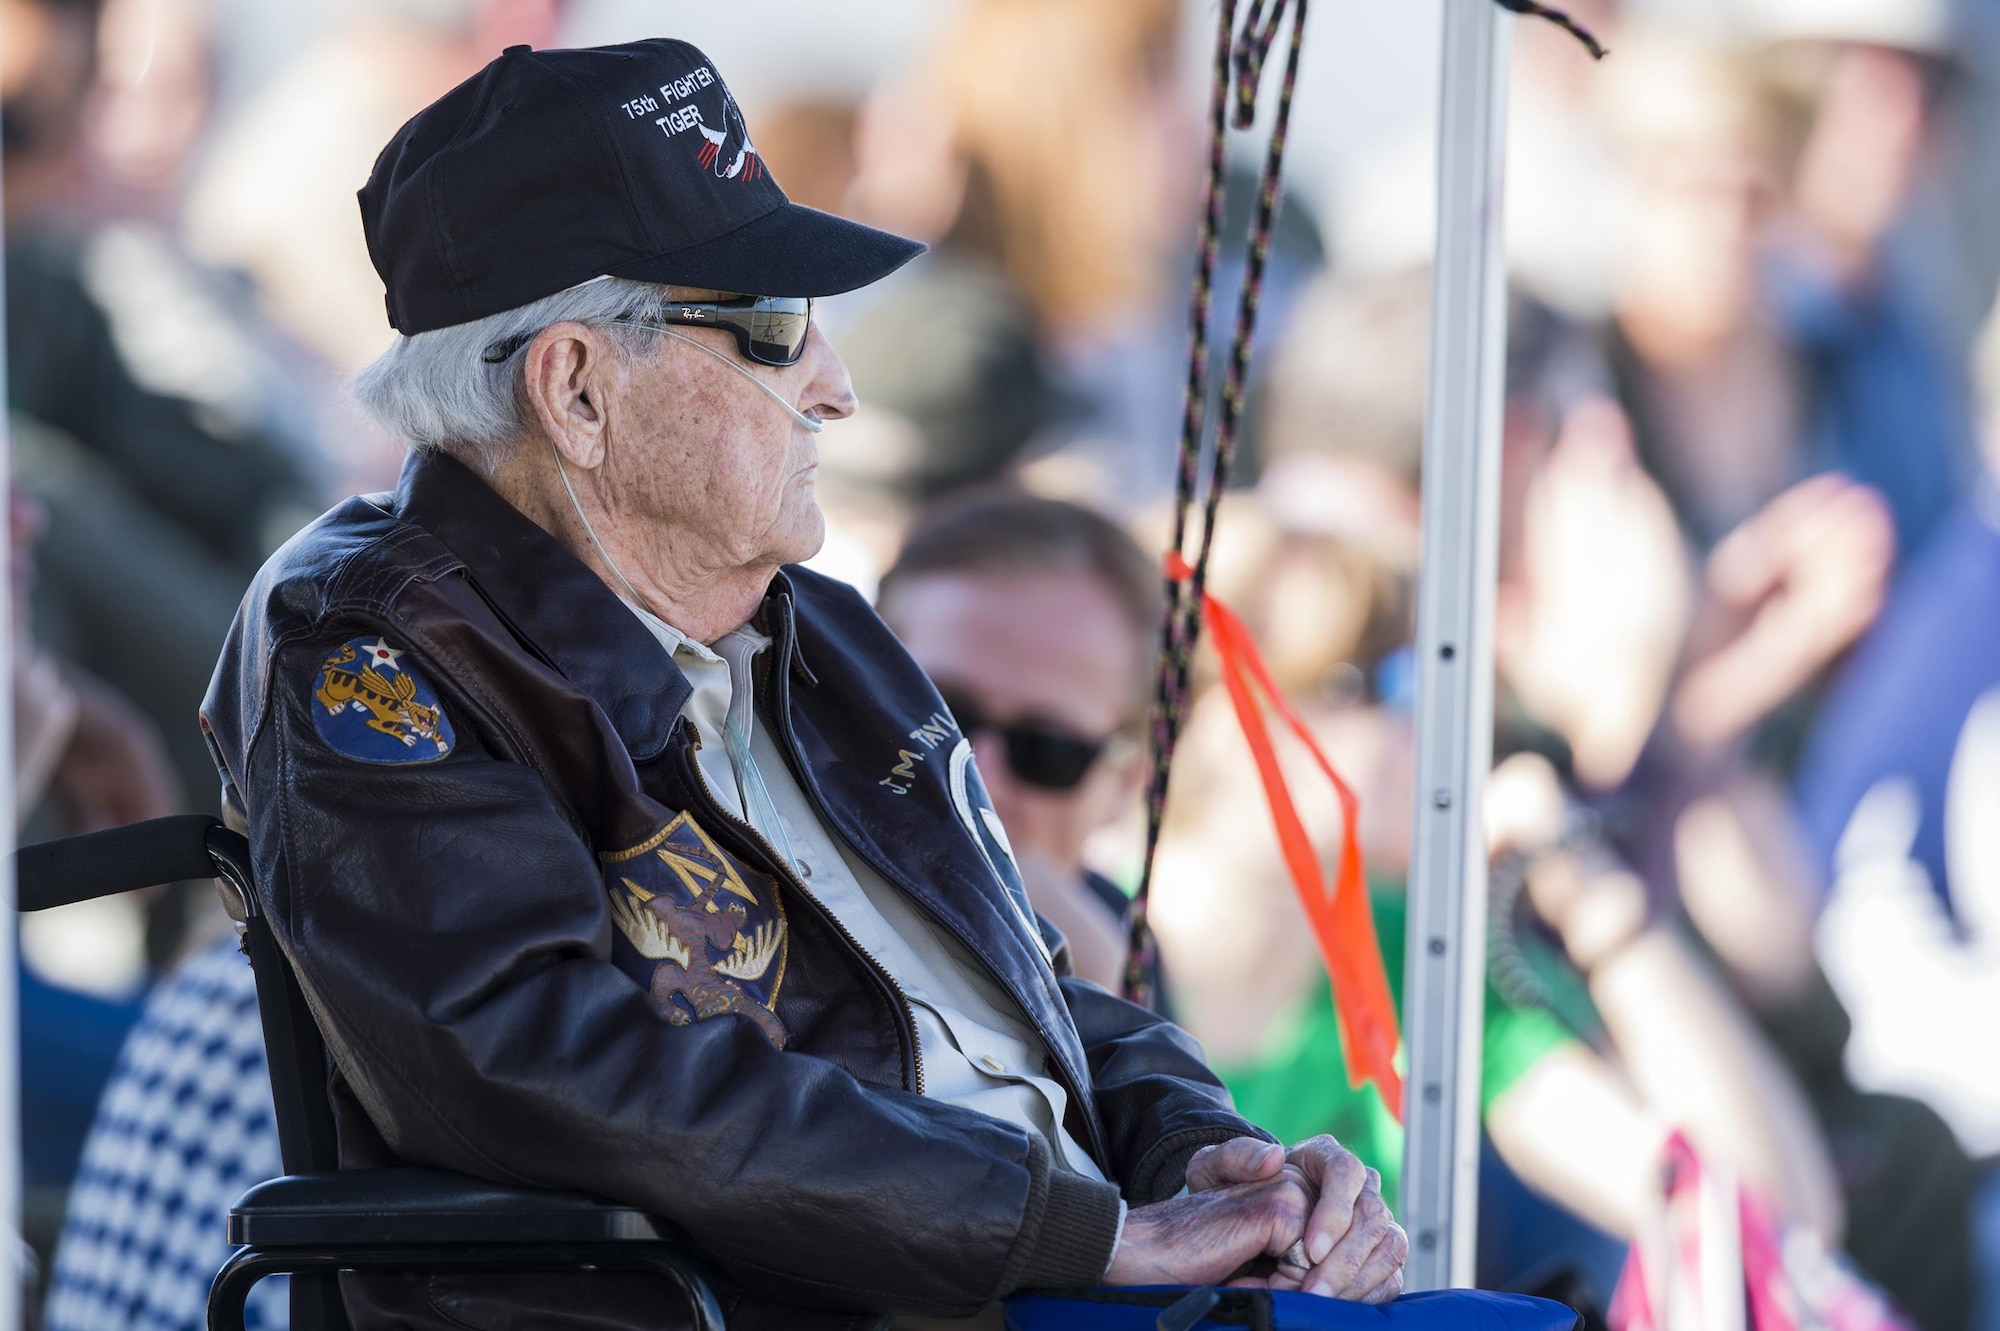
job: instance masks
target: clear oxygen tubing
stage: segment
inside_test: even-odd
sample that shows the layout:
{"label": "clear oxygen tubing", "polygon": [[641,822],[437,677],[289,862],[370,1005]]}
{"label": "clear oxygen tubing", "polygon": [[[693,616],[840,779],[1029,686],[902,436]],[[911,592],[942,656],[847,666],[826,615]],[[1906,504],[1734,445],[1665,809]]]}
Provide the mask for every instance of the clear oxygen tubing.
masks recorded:
{"label": "clear oxygen tubing", "polygon": [[622,572],[598,537],[593,526],[581,506],[567,473],[560,451],[551,439],[551,450],[562,484],[576,514],[581,522],[590,545],[625,590],[634,604],[643,606],[647,603]]}
{"label": "clear oxygen tubing", "polygon": [[[647,331],[679,340],[720,361],[746,378],[787,412],[797,424],[816,435],[824,430],[825,422],[800,413],[766,382],[731,358],[694,339],[665,328],[635,321],[615,320],[612,325]],[[565,467],[559,450],[551,439],[551,449],[563,487],[593,549],[635,604],[643,605],[647,603],[611,557],[581,506]]]}
{"label": "clear oxygen tubing", "polygon": [[[781,818],[750,753],[748,738],[748,656],[743,656],[740,665],[736,655],[726,655],[731,671],[732,698],[725,729],[725,746],[738,776],[739,798],[750,821],[782,850],[788,863],[796,866],[798,862]],[[624,589],[633,607],[644,607],[647,603],[609,554],[581,506],[559,452],[551,441],[552,454],[565,490],[592,548]],[[738,698],[743,700],[744,708],[739,713]]]}
{"label": "clear oxygen tubing", "polygon": [[825,422],[803,414],[760,377],[726,354],[719,352],[697,340],[664,327],[634,321],[616,320],[612,325],[647,331],[678,340],[718,360],[746,378],[787,412],[798,425],[816,435],[824,430]]}

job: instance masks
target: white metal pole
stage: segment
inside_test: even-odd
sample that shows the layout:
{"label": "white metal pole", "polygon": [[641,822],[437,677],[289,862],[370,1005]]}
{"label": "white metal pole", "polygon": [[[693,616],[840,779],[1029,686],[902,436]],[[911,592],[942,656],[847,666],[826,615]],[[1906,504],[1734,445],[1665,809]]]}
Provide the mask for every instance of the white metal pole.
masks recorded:
{"label": "white metal pole", "polygon": [[[14,613],[11,604],[11,541],[0,539],[0,681],[7,685],[0,688],[0,910],[0,1003],[0,1243],[6,1244],[0,1267],[10,1276],[0,1287],[0,1331],[18,1331],[24,1310],[28,1253],[22,1233],[23,1178],[20,1127],[19,1025],[16,888],[12,864],[17,832],[13,698]],[[4,321],[0,321],[0,516],[11,522],[11,429],[6,411],[6,355]],[[4,280],[0,280],[0,310],[5,308]]]}
{"label": "white metal pole", "polygon": [[1504,385],[1506,284],[1502,237],[1502,190],[1510,20],[1491,0],[1444,0],[1438,167],[1438,211],[1423,479],[1423,544],[1418,602],[1417,804],[1410,892],[1405,997],[1407,1140],[1401,1196],[1411,1247],[1405,1285],[1412,1290],[1470,1286],[1474,1261],[1487,877],[1480,807],[1491,751],[1494,589],[1496,580],[1501,411]]}

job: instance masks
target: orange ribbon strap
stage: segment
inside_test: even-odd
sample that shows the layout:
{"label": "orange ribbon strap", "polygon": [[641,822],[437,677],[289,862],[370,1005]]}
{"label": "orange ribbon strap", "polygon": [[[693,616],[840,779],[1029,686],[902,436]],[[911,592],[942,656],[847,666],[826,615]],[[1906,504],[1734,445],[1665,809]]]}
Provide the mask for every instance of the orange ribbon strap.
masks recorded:
{"label": "orange ribbon strap", "polygon": [[[1383,962],[1367,892],[1358,835],[1359,798],[1335,770],[1312,733],[1278,688],[1247,627],[1228,606],[1204,591],[1202,608],[1220,661],[1224,683],[1258,769],[1290,877],[1312,927],[1330,978],[1351,1086],[1372,1083],[1399,1122],[1403,1119],[1402,1080],[1393,1062],[1400,1043],[1399,1021]],[[1343,829],[1338,871],[1330,893],[1317,852],[1297,812],[1253,685],[1307,749],[1336,792],[1342,811]],[[1175,551],[1166,558],[1169,576],[1186,581],[1193,571]]]}

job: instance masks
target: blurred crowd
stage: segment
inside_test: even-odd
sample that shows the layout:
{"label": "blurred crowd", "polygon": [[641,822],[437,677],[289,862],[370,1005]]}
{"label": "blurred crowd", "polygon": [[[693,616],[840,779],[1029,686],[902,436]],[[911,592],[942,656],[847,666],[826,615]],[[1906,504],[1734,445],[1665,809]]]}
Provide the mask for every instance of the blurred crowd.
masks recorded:
{"label": "blurred crowd", "polygon": [[[1560,32],[1519,28],[1510,106],[1509,335],[1501,519],[1479,1275],[1482,1285],[1554,1292],[1603,1310],[1626,1257],[1670,1214],[1663,1150],[1674,1133],[1768,1206],[1788,1234],[1888,1297],[1922,1331],[2000,1327],[2000,332],[1984,328],[2000,277],[2000,7],[1973,0],[1740,0],[1714,7],[1573,0],[1614,55],[1594,65]],[[1070,936],[1080,972],[1115,988],[1122,975],[1183,368],[1204,131],[1189,37],[1212,13],[1174,0],[959,0],[914,58],[843,91],[818,84],[746,106],[763,159],[794,199],[928,240],[931,253],[876,289],[819,307],[865,407],[822,436],[823,569],[864,588],[932,676],[973,743],[1038,908]],[[266,554],[338,496],[392,486],[402,451],[344,406],[344,383],[390,336],[352,195],[398,124],[510,44],[558,45],[578,20],[566,0],[355,0],[219,114],[225,0],[0,0],[18,804],[24,841],[215,806],[217,779],[193,716],[241,591]],[[1412,709],[1434,151],[1420,126],[1373,144],[1279,212],[1236,487],[1223,504],[1214,588],[1249,624],[1275,675],[1354,788],[1384,964],[1400,994],[1413,796]],[[195,1326],[232,1192],[275,1169],[248,977],[206,886],[51,911],[22,925],[28,1225],[50,1328]],[[1392,1107],[1348,1082],[1328,980],[1281,860],[1250,754],[1206,660],[1174,782],[1153,904],[1164,1003],[1203,1044],[1247,1115],[1287,1140],[1331,1130],[1396,1187],[1403,1143]],[[1247,150],[1228,190],[1215,333],[1231,310],[1254,181]],[[1337,800],[1286,747],[1300,808],[1329,863],[1343,830]],[[254,1315],[282,1323],[283,1297],[264,1291]],[[1340,40],[1329,5],[1307,42]]]}

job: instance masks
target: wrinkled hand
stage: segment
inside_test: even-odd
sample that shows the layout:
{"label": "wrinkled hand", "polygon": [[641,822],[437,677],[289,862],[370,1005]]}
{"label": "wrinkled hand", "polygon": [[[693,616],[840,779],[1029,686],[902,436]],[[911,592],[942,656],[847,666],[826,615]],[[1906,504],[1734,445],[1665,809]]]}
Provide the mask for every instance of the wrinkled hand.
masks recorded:
{"label": "wrinkled hand", "polygon": [[1118,1249],[1104,1279],[1109,1285],[1266,1283],[1254,1273],[1290,1248],[1305,1224],[1313,1199],[1300,1177],[1281,1168],[1261,1178],[1185,1194],[1160,1203],[1130,1210]]}
{"label": "wrinkled hand", "polygon": [[1289,1151],[1254,1138],[1241,1138],[1199,1151],[1189,1163],[1188,1186],[1191,1196],[1272,1177],[1294,1177],[1315,1199],[1305,1223],[1295,1236],[1309,1265],[1304,1268],[1282,1262],[1266,1281],[1272,1288],[1293,1289],[1363,1303],[1383,1303],[1400,1296],[1409,1242],[1381,1196],[1379,1175],[1330,1136],[1321,1135],[1296,1145]]}

